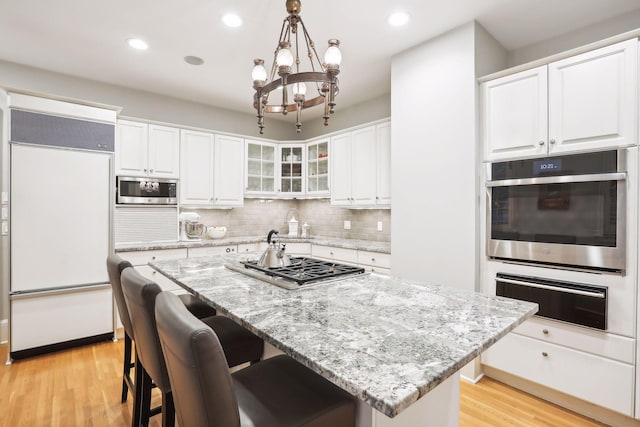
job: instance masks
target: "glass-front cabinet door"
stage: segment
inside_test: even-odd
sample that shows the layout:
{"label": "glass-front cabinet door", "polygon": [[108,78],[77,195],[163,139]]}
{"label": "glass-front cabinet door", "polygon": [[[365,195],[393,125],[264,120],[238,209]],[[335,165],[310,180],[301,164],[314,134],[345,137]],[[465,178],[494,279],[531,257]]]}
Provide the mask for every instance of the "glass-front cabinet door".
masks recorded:
{"label": "glass-front cabinet door", "polygon": [[293,145],[287,144],[279,146],[280,158],[280,188],[279,188],[281,195],[285,196],[289,195],[294,196],[303,195],[305,191],[304,186],[304,167],[304,145],[298,144]]}
{"label": "glass-front cabinet door", "polygon": [[247,164],[246,171],[246,195],[273,195],[276,191],[276,144],[250,140],[245,140],[246,144],[246,158]]}
{"label": "glass-front cabinet door", "polygon": [[307,144],[307,194],[320,196],[329,194],[329,144],[328,139],[315,141]]}

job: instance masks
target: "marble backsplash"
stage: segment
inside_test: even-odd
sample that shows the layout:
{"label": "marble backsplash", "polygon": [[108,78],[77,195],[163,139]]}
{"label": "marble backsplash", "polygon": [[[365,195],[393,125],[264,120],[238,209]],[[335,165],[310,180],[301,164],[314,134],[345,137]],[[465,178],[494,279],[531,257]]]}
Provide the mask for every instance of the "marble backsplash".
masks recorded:
{"label": "marble backsplash", "polygon": [[[332,207],[328,199],[300,200],[256,199],[245,199],[244,207],[224,210],[214,209],[183,209],[182,212],[197,212],[200,216],[201,222],[208,226],[227,226],[227,237],[262,235],[266,235],[269,230],[276,229],[283,235],[288,234],[287,215],[292,209],[296,208],[300,227],[306,222],[310,225],[309,233],[311,237],[315,235],[329,237],[352,239],[361,239],[384,242],[390,242],[391,209],[349,209]],[[344,230],[344,221],[351,221],[351,230]],[[382,222],[382,231],[377,231],[377,225],[378,221]]]}

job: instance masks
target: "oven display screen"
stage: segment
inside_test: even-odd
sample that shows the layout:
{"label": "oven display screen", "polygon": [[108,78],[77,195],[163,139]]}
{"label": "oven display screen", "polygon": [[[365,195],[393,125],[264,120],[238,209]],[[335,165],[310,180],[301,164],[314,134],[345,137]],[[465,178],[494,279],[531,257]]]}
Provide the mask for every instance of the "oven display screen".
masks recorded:
{"label": "oven display screen", "polygon": [[537,176],[546,174],[550,172],[558,172],[562,171],[562,158],[548,158],[550,159],[536,160],[533,161],[533,176]]}

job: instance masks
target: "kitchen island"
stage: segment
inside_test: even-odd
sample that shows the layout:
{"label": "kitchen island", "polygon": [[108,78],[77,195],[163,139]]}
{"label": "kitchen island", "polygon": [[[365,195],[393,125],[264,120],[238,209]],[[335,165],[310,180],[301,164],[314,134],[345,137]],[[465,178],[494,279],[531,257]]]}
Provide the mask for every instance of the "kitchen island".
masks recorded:
{"label": "kitchen island", "polygon": [[265,342],[310,368],[359,399],[358,426],[458,425],[459,371],[466,364],[537,311],[537,305],[530,303],[371,274],[347,278],[340,281],[293,290],[287,290],[228,269],[222,256],[151,262],[152,267],[238,323],[263,338]]}

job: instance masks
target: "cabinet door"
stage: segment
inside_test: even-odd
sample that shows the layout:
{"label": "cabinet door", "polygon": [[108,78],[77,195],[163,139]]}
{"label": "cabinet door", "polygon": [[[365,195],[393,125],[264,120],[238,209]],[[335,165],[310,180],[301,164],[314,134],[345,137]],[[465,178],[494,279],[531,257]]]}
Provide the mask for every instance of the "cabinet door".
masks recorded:
{"label": "cabinet door", "polygon": [[324,195],[328,193],[329,189],[329,141],[326,139],[307,144],[307,195]]}
{"label": "cabinet door", "polygon": [[351,191],[352,205],[356,206],[361,205],[376,205],[376,199],[376,126],[371,126],[366,128],[360,129],[352,132],[351,137]]}
{"label": "cabinet door", "polygon": [[246,170],[245,188],[248,195],[273,195],[275,192],[275,171],[276,149],[275,144],[249,140],[245,140]]}
{"label": "cabinet door", "polygon": [[119,120],[117,124],[117,133],[115,149],[115,165],[116,175],[143,176],[147,176],[148,167],[147,162],[148,128],[148,124],[122,120]]}
{"label": "cabinet door", "polygon": [[542,66],[483,83],[481,87],[483,114],[482,123],[483,141],[485,149],[484,159],[488,161],[494,160],[538,155],[547,153],[547,66]]}
{"label": "cabinet door", "polygon": [[242,206],[244,199],[244,190],[243,186],[244,176],[244,142],[241,138],[219,135],[215,135],[215,142],[214,167],[214,205],[225,206]]}
{"label": "cabinet door", "polygon": [[351,203],[351,134],[347,133],[342,135],[338,135],[331,138],[331,151],[332,155],[331,164],[331,182],[330,186],[331,194],[331,204],[339,206],[349,206]]}
{"label": "cabinet door", "polygon": [[279,172],[279,177],[280,183],[279,190],[282,197],[303,195],[305,191],[304,186],[304,157],[305,145],[296,144],[294,145],[283,145],[279,146],[279,161],[280,165]]}
{"label": "cabinet door", "polygon": [[637,66],[637,41],[633,39],[589,52],[549,64],[549,134],[550,152],[561,152],[623,146],[636,144]]}
{"label": "cabinet door", "polygon": [[391,123],[384,123],[376,126],[376,177],[376,205],[391,206],[391,136],[390,132],[391,128]]}
{"label": "cabinet door", "polygon": [[213,169],[214,147],[214,134],[185,130],[181,130],[180,155],[180,203],[184,205],[212,205],[213,201]]}
{"label": "cabinet door", "polygon": [[170,127],[154,125],[148,125],[148,160],[149,174],[156,177],[179,178],[180,135],[179,129]]}

